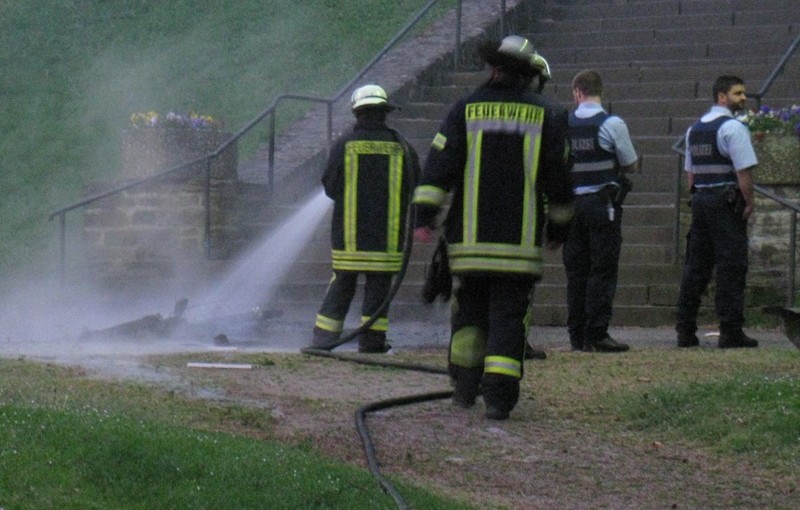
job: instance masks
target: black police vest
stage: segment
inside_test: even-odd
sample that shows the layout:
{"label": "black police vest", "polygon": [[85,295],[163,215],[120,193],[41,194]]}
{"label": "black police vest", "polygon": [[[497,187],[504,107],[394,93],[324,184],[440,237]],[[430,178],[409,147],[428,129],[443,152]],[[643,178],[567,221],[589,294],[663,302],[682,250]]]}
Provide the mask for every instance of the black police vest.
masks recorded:
{"label": "black police vest", "polygon": [[729,184],[735,184],[737,181],[733,164],[731,159],[721,154],[718,147],[717,140],[718,131],[725,122],[735,120],[730,117],[722,116],[707,123],[697,121],[691,128],[688,139],[688,148],[692,161],[691,171],[694,175],[694,184],[701,186],[713,186]]}
{"label": "black police vest", "polygon": [[571,173],[573,187],[593,186],[609,184],[615,181],[617,174],[618,162],[615,154],[603,149],[600,145],[599,136],[600,127],[610,115],[604,112],[600,112],[589,118],[578,118],[573,111],[569,117],[569,130],[574,160],[574,164]]}

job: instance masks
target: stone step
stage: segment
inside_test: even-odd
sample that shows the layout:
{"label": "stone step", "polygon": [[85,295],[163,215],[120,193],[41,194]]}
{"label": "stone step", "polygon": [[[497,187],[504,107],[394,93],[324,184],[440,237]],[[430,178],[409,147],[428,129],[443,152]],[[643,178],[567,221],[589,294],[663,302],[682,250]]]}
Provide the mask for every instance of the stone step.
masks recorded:
{"label": "stone step", "polygon": [[[752,1],[748,0],[571,0],[542,2],[534,16],[539,16],[527,32],[537,48],[548,59],[553,75],[544,92],[568,109],[572,109],[571,78],[583,68],[597,68],[604,76],[606,109],[624,118],[643,161],[641,174],[632,175],[634,190],[628,197],[624,212],[620,278],[612,325],[660,326],[674,323],[680,268],[672,248],[676,184],[682,179],[681,158],[671,147],[711,104],[711,83],[718,75],[734,73],[744,78],[751,93],[756,93],[800,30],[797,0]],[[430,73],[410,88],[401,110],[391,115],[388,122],[408,138],[424,161],[432,139],[453,103],[487,80],[488,72],[483,66],[477,71]],[[280,289],[284,305],[293,311],[308,309],[312,321],[330,274],[329,222],[327,218],[299,260],[291,283]],[[406,280],[391,308],[391,320],[425,320],[447,325],[449,304],[422,305],[419,299],[422,282],[434,245],[415,245]],[[534,295],[534,325],[562,325],[566,322],[565,278],[560,251],[545,252],[545,274]],[[788,64],[762,103],[777,107],[799,103],[800,66]],[[714,322],[712,303],[703,302],[700,319]]]}
{"label": "stone step", "polygon": [[[680,135],[649,136],[638,136],[632,132],[632,140],[637,153],[644,156],[646,161],[648,155],[672,155],[671,148]],[[412,147],[416,150],[422,160],[426,158],[435,132],[430,133],[423,138],[410,137],[411,133],[406,132],[407,140]]]}
{"label": "stone step", "polygon": [[[532,23],[531,33],[538,34],[554,31],[569,31],[578,32],[585,31],[587,26],[602,31],[620,31],[632,27],[639,29],[661,29],[665,27],[676,28],[689,28],[700,29],[706,27],[721,28],[743,26],[747,27],[768,24],[775,24],[776,20],[786,19],[786,27],[797,22],[796,8],[771,8],[767,2],[762,9],[733,10],[722,13],[716,12],[699,12],[684,14],[639,14],[634,10],[625,9],[616,17],[596,9],[577,9],[568,15],[556,13],[550,16],[540,18]],[[787,19],[787,14],[795,13],[793,18]]]}
{"label": "stone step", "polygon": [[765,59],[773,58],[777,61],[785,52],[793,38],[788,37],[784,40],[773,40],[751,45],[744,45],[739,42],[723,43],[685,43],[675,44],[608,46],[596,45],[585,47],[571,47],[551,48],[541,54],[550,62],[557,62],[561,64],[582,64],[601,61],[608,63],[621,62],[621,63],[657,61],[665,56],[676,55],[683,55],[685,60],[689,61],[716,60],[726,60],[733,54],[749,57],[759,56]]}
{"label": "stone step", "polygon": [[[673,81],[668,82],[652,81],[612,82],[604,78],[603,102],[613,102],[617,100],[628,100],[632,98],[658,98],[662,101],[666,98],[688,100],[698,99],[710,104],[710,86],[695,80]],[[452,106],[456,100],[474,91],[476,86],[464,84],[438,84],[421,87],[417,94],[427,102],[439,103]],[[568,109],[573,109],[571,80],[574,74],[547,83],[545,94],[561,103]],[[769,96],[781,99],[798,99],[797,80],[781,79],[775,81],[769,91]],[[425,114],[425,110],[412,109],[410,113],[403,111],[396,113],[395,117],[418,119],[433,119],[429,116],[418,117]],[[761,82],[750,82],[744,78],[749,85],[749,91],[755,94],[761,87]],[[755,108],[754,101],[749,107]]]}
{"label": "stone step", "polygon": [[669,44],[678,41],[685,43],[732,42],[745,40],[751,43],[772,42],[779,38],[788,37],[789,42],[800,30],[800,21],[793,24],[779,24],[779,19],[771,23],[752,26],[736,26],[688,28],[680,27],[663,27],[654,29],[636,28],[625,30],[587,30],[574,32],[557,30],[557,26],[553,26],[552,30],[532,34],[532,42],[539,53],[547,57],[549,49],[554,48],[585,46],[587,41],[597,42],[597,46],[636,46]]}
{"label": "stone step", "polygon": [[[667,101],[655,99],[624,99],[606,103],[606,108],[610,113],[618,115],[625,119],[637,116],[652,117],[662,115],[666,117],[688,117],[693,115],[698,117],[707,111],[711,104],[710,99],[671,99]],[[779,106],[796,104],[799,97],[773,97],[768,100],[769,104]]]}
{"label": "stone step", "polygon": [[[672,78],[665,80],[665,76],[671,77],[681,77],[681,81],[692,80],[700,82],[708,82],[708,86],[698,88],[699,96],[703,96],[703,90],[707,89],[710,96],[710,84],[716,76],[734,72],[745,80],[753,88],[760,85],[774,70],[780,58],[762,58],[745,57],[735,60],[729,58],[723,61],[714,61],[707,59],[700,61],[690,61],[677,59],[670,55],[657,61],[647,62],[614,63],[601,60],[579,64],[560,62],[543,53],[550,65],[554,83],[569,83],[576,73],[586,68],[593,67],[602,71],[604,82],[609,84],[618,83],[644,83],[671,82]],[[485,81],[488,76],[487,71],[483,69],[474,71],[449,72],[436,78],[432,83],[476,87]],[[796,83],[800,76],[800,65],[787,65],[779,77],[779,81],[785,80]]]}
{"label": "stone step", "polygon": [[[654,327],[674,324],[679,280],[675,279],[674,284],[654,285],[619,285],[615,299],[611,326],[629,326]],[[448,325],[450,316],[450,303],[438,301],[432,304],[424,304],[421,300],[421,286],[408,284],[404,281],[392,302],[389,313],[390,331],[400,331],[404,320],[424,321],[432,325]],[[535,286],[533,298],[533,325],[562,326],[566,324],[567,312],[564,287],[541,282]],[[293,316],[312,322],[326,288],[311,284],[308,292],[302,292],[297,289],[283,289],[270,304],[271,309],[283,311],[286,317]],[[700,308],[698,318],[699,322],[712,324],[716,322],[712,299],[707,297]],[[353,327],[357,325],[359,304],[363,298],[363,286],[359,284],[348,319]],[[745,294],[747,308],[760,306],[752,300],[757,292],[750,291]]]}
{"label": "stone step", "polygon": [[395,115],[394,119],[401,118],[413,119],[436,120],[443,121],[456,99],[454,99],[451,103],[447,103],[431,101],[417,101],[403,104],[401,114]]}
{"label": "stone step", "polygon": [[[641,285],[645,282],[673,282],[678,280],[680,276],[680,267],[670,263],[648,263],[643,261],[635,260],[625,264],[625,269],[619,273],[619,282],[629,285]],[[289,280],[283,284],[288,285],[300,284],[305,285],[315,284],[328,285],[332,271],[329,258],[320,257],[316,260],[299,259],[287,276]],[[426,271],[431,259],[432,254],[419,254],[415,245],[414,252],[406,270],[404,282],[420,284],[424,281]],[[544,269],[544,276],[543,281],[551,285],[565,285],[565,274],[561,258],[561,251],[548,252]],[[632,246],[624,233],[624,246]]]}
{"label": "stone step", "polygon": [[[624,211],[623,228],[623,239],[625,239],[620,256],[621,263],[630,264],[662,265],[672,263],[672,247],[668,244],[664,244],[661,240],[671,227],[671,222],[658,223],[645,226],[650,230],[644,230],[637,234],[642,239],[643,243],[633,243],[633,235],[629,240],[627,234],[641,225],[636,223],[634,213],[643,209],[636,206],[626,206]],[[316,236],[317,242],[310,242],[297,257],[297,264],[325,264],[329,268],[321,272],[326,282],[330,272],[330,246],[327,240]],[[428,263],[431,257],[427,250],[431,247],[414,245],[412,262]],[[545,263],[561,264],[560,253],[546,250],[544,257]],[[294,271],[298,275],[307,275],[309,268],[305,268],[301,271]],[[648,238],[646,232],[653,234],[655,238]],[[662,208],[666,211],[671,212],[671,208]]]}
{"label": "stone step", "polygon": [[[674,177],[679,169],[680,155],[674,152],[667,155],[643,155],[642,181],[652,178],[665,176]],[[641,183],[646,186],[646,181]],[[658,190],[666,191],[659,187]],[[676,140],[679,138],[676,135]]]}
{"label": "stone step", "polygon": [[[311,301],[316,297],[323,298],[328,286],[328,282],[318,282],[306,283],[293,282],[289,284],[279,286],[272,295],[272,302],[285,303]],[[648,303],[648,285],[629,284],[622,282],[617,287],[617,291],[615,295],[615,303],[624,306],[633,306]],[[566,286],[562,284],[551,284],[544,280],[536,285],[539,292],[539,298],[534,297],[535,302],[542,304],[560,305],[566,302]],[[422,282],[404,280],[398,290],[393,301],[395,303],[404,303],[413,304],[421,301],[423,286]],[[355,301],[360,302],[363,297],[363,285],[359,285]]]}
{"label": "stone step", "polygon": [[[792,0],[771,0],[767,2],[755,2],[751,0],[656,0],[624,1],[604,0],[594,1],[547,4],[543,10],[543,16],[548,17],[557,17],[565,19],[579,19],[584,20],[594,18],[600,13],[605,18],[612,18],[671,17],[683,15],[712,14],[719,16],[721,12],[747,14],[753,12],[761,12],[765,10],[780,11],[790,11],[798,5]],[[603,7],[600,9],[588,9],[584,6],[590,4]]]}

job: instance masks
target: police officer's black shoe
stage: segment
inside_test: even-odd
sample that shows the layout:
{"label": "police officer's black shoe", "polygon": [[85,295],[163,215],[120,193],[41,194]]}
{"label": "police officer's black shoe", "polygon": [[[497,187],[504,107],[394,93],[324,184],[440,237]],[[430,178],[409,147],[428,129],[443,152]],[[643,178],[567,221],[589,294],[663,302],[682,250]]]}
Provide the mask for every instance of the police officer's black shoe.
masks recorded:
{"label": "police officer's black shoe", "polygon": [[718,341],[718,348],[754,348],[758,347],[758,340],[748,337],[743,331],[739,330],[737,331],[729,332],[721,331]]}
{"label": "police officer's black shoe", "polygon": [[547,358],[547,355],[545,351],[534,347],[529,343],[526,343],[525,351],[524,355],[524,359],[528,360],[532,359],[536,359],[543,360]]}
{"label": "police officer's black shoe", "polygon": [[510,412],[493,405],[487,404],[485,417],[490,420],[501,421],[508,419],[510,416]]}
{"label": "police officer's black shoe", "polygon": [[628,351],[630,347],[626,344],[618,342],[606,334],[602,339],[587,342],[587,345],[593,350],[599,352],[623,352]]}
{"label": "police officer's black shoe", "polygon": [[677,338],[677,346],[681,348],[687,348],[699,346],[699,339],[695,333],[690,333],[678,331]]}

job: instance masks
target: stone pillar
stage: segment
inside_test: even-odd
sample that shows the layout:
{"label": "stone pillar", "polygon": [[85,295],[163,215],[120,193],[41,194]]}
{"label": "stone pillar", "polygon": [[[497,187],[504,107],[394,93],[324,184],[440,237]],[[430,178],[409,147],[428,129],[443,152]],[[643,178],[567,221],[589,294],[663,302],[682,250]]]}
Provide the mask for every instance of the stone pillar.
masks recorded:
{"label": "stone pillar", "polygon": [[[219,131],[172,128],[160,128],[148,127],[127,130],[122,133],[121,152],[122,173],[125,180],[132,180],[146,178],[178,165],[201,157],[212,152],[225,143],[233,135]],[[229,180],[237,179],[237,162],[238,158],[237,147],[235,142],[219,156],[212,161],[211,172],[212,179]],[[184,180],[189,177],[204,178],[204,165],[196,165],[171,180]]]}
{"label": "stone pillar", "polygon": [[[237,178],[237,149],[234,143],[214,161],[211,170],[210,206],[211,210],[210,235],[210,258],[206,248],[206,211],[205,162],[167,179],[138,186],[96,202],[87,207],[84,218],[83,238],[91,276],[104,286],[115,289],[164,288],[180,286],[180,282],[205,282],[220,266],[219,261],[232,257],[246,242],[240,217],[247,207],[241,203]],[[226,133],[188,129],[142,128],[124,132],[122,142],[122,177],[126,182],[151,176],[214,151],[232,136]],[[107,184],[94,186],[90,193],[114,187]]]}

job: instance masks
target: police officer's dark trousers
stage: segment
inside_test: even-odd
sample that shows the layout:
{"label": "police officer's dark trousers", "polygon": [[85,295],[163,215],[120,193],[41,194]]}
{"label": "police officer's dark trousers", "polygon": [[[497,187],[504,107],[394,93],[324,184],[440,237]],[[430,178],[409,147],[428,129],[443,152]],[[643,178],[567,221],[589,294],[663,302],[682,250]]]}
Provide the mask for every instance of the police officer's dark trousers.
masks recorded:
{"label": "police officer's dark trousers", "polygon": [[725,198],[726,186],[700,189],[691,198],[692,221],[687,238],[687,248],[679,295],[677,328],[679,332],[690,334],[697,330],[696,321],[702,295],[710,281],[716,266],[716,288],[715,305],[721,331],[740,331],[744,322],[744,292],[748,265],[747,252],[747,223]]}
{"label": "police officer's dark trousers", "polygon": [[608,194],[604,189],[596,193],[576,196],[575,211],[567,240],[562,248],[562,256],[567,278],[568,330],[572,347],[581,350],[587,342],[602,340],[606,335],[612,315],[613,301],[617,285],[619,259],[622,241],[621,231],[622,207],[611,206]]}
{"label": "police officer's dark trousers", "polygon": [[472,379],[477,386],[479,382],[485,403],[501,410],[510,412],[517,403],[519,396],[519,381],[522,376],[522,367],[534,281],[534,277],[497,274],[489,276],[459,276],[459,284],[454,293],[453,310],[451,316],[452,335],[450,349],[449,367],[451,375],[456,379],[463,374],[468,378],[471,372],[483,377]]}

